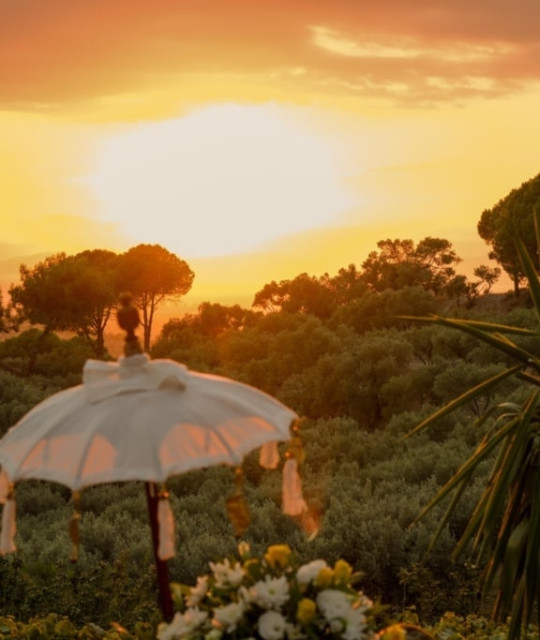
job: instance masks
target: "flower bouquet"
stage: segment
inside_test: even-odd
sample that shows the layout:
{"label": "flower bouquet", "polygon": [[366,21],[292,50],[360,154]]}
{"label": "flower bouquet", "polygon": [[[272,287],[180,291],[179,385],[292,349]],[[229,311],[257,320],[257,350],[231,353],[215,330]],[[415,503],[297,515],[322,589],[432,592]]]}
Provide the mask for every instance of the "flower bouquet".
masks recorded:
{"label": "flower bouquet", "polygon": [[288,545],[270,546],[262,557],[252,557],[247,543],[241,543],[238,549],[239,557],[209,564],[211,572],[207,575],[199,577],[194,587],[173,584],[174,599],[179,610],[169,624],[163,623],[158,626],[158,640],[239,640],[243,639],[262,640],[315,640],[324,636],[330,640],[369,640],[375,635],[372,626],[372,602],[360,591],[355,590],[352,585],[358,577],[347,562],[339,559],[332,568],[323,560],[316,560],[300,566]]}

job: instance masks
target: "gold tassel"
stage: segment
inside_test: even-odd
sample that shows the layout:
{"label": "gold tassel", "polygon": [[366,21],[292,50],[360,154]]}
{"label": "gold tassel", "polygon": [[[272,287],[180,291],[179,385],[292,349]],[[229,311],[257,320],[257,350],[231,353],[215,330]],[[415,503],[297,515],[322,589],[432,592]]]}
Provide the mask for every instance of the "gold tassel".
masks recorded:
{"label": "gold tassel", "polygon": [[14,484],[9,484],[8,490],[5,503],[3,507],[2,518],[2,527],[0,539],[0,555],[17,551],[14,539],[16,532],[16,505],[14,493]]}
{"label": "gold tassel", "polygon": [[302,494],[301,480],[298,471],[298,467],[297,460],[293,457],[289,457],[284,465],[283,472],[282,507],[283,514],[293,516],[297,516],[307,511],[307,506]]}
{"label": "gold tassel", "polygon": [[296,460],[299,467],[304,463],[305,459],[305,452],[303,446],[302,441],[299,435],[300,425],[300,421],[296,420],[293,424],[291,428],[292,436],[289,442],[288,449],[288,455]]}
{"label": "gold tassel", "polygon": [[69,526],[69,534],[72,544],[70,559],[71,563],[76,563],[79,558],[79,554],[80,534],[79,530],[80,510],[80,494],[77,490],[72,493],[73,512]]}
{"label": "gold tassel", "polygon": [[235,537],[241,537],[247,529],[250,523],[250,518],[249,511],[243,488],[243,475],[241,467],[235,470],[235,480],[236,488],[233,494],[226,501],[226,507],[229,518],[233,526]]}
{"label": "gold tassel", "polygon": [[259,461],[260,466],[266,469],[274,469],[278,467],[279,461],[279,456],[278,445],[276,441],[266,443],[262,446],[260,450]]}
{"label": "gold tassel", "polygon": [[175,544],[174,546],[175,529],[174,518],[170,504],[168,491],[161,491],[158,497],[158,502],[157,515],[159,531],[159,536],[158,557],[162,560],[169,560],[175,556]]}

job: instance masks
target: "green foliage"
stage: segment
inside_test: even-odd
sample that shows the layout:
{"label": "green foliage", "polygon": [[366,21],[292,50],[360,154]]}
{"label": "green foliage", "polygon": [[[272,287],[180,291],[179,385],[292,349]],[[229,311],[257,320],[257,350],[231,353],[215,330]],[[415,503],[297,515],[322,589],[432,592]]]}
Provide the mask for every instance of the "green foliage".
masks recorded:
{"label": "green foliage", "polygon": [[144,334],[144,350],[149,353],[152,327],[156,310],[166,299],[177,299],[188,292],[192,285],[194,274],[187,263],[158,244],[140,244],[130,249],[121,256],[119,267],[120,274],[119,279],[124,291],[130,291],[133,295],[135,304],[140,308],[142,313],[141,322]]}
{"label": "green foliage", "polygon": [[76,337],[65,340],[50,332],[36,329],[30,329],[16,336],[0,342],[0,368],[19,376],[26,377],[33,375],[55,380],[58,386],[71,386],[81,381],[82,368],[86,360],[93,355],[93,351],[84,338]]}
{"label": "green foliage", "polygon": [[536,231],[533,212],[535,207],[539,206],[540,194],[540,173],[511,192],[490,209],[484,210],[478,223],[478,233],[491,247],[490,258],[496,260],[513,280],[516,293],[526,275],[515,249],[514,234],[518,235],[530,255],[535,255],[537,251]]}
{"label": "green foliage", "polygon": [[160,335],[154,343],[151,350],[152,358],[169,358],[184,364],[193,370],[204,371],[214,370],[219,366],[220,360],[216,340],[200,332],[195,325],[183,317],[182,319],[172,319],[165,324]]}
{"label": "green foliage", "polygon": [[[507,623],[494,621],[488,617],[473,614],[465,616],[461,616],[449,611],[438,620],[437,623],[427,629],[438,640],[504,640],[508,638],[509,626]],[[538,625],[530,625],[524,632],[524,640],[538,640],[539,634]]]}
{"label": "green foliage", "polygon": [[86,341],[80,337],[63,340],[53,333],[43,332],[36,329],[31,329],[16,336],[0,342],[0,434],[4,433],[37,404],[53,393],[81,382],[81,374],[84,363],[93,353]]}
{"label": "green foliage", "polygon": [[[516,327],[480,322],[434,318],[434,322],[455,328],[497,349],[518,364],[506,367],[479,384],[469,379],[470,387],[444,408],[421,422],[411,433],[417,432],[463,403],[478,401],[481,395],[506,382],[510,376],[517,375],[530,389],[519,402],[501,402],[497,408],[486,408],[477,423],[487,426],[483,439],[473,453],[423,510],[420,517],[427,513],[453,492],[453,497],[435,534],[434,541],[442,532],[463,494],[474,480],[478,467],[495,454],[495,460],[487,482],[454,552],[455,558],[472,544],[478,561],[487,563],[481,579],[485,598],[493,588],[497,593],[492,613],[496,619],[503,620],[510,614],[509,638],[518,638],[540,607],[538,584],[540,572],[540,499],[537,491],[540,480],[540,374],[540,363],[536,356],[511,338],[515,335],[528,335],[538,339],[538,333]],[[514,234],[515,249],[523,271],[527,276],[536,313],[540,319],[540,284],[534,267],[523,242]]]}
{"label": "green foliage", "polygon": [[[437,313],[448,307],[448,299],[416,280],[413,286],[377,291],[367,285],[363,272],[351,265],[334,276],[310,277],[305,274],[272,288],[274,311],[264,313],[203,302],[196,313],[168,322],[152,349],[152,356],[178,359],[194,369],[231,376],[272,393],[308,418],[301,429],[307,458],[301,470],[305,496],[320,530],[311,541],[295,521],[281,514],[281,476],[259,468],[256,452],[245,460],[245,489],[252,520],[245,537],[256,552],[276,543],[288,543],[305,562],[320,556],[332,561],[342,556],[364,572],[369,592],[388,604],[393,613],[415,605],[426,621],[433,621],[447,606],[464,615],[475,609],[476,573],[482,568],[463,563],[449,564],[449,554],[466,528],[472,505],[478,500],[494,459],[489,456],[478,465],[477,474],[444,526],[433,554],[423,557],[448,504],[441,504],[416,527],[409,527],[419,511],[463,463],[485,435],[485,426],[473,432],[466,427],[472,409],[464,405],[440,418],[435,429],[403,444],[398,439],[454,394],[509,367],[513,356],[507,351],[493,360],[498,341],[479,345],[474,335],[458,332],[448,324],[422,326],[402,316]],[[81,546],[78,564],[71,565],[68,526],[71,515],[70,495],[63,487],[25,481],[17,487],[19,552],[14,556],[0,558],[0,615],[14,615],[22,621],[51,612],[69,618],[78,628],[91,622],[105,629],[113,619],[132,629],[138,624],[152,624],[157,615],[155,579],[144,489],[138,482],[85,489],[82,496]],[[232,469],[218,467],[185,474],[168,482],[176,525],[177,557],[169,562],[172,579],[191,584],[204,572],[208,562],[228,555],[237,547],[224,500],[233,487]],[[6,429],[36,403],[59,388],[79,383],[83,361],[92,354],[81,336],[65,342],[52,333],[32,330],[0,344],[0,428]],[[508,378],[500,388],[484,388],[476,412],[500,402],[502,393],[514,402],[519,401],[520,388]],[[525,331],[512,336],[518,349],[534,354],[535,333]],[[519,327],[534,328],[533,311],[518,309],[511,316]],[[462,322],[503,322],[495,317],[482,318],[476,310],[459,310]],[[453,259],[440,265],[443,275]]]}
{"label": "green foliage", "polygon": [[[85,336],[98,358],[106,355],[104,332],[121,292],[130,290],[142,312],[141,322],[144,330],[144,349],[149,352],[152,326],[156,310],[164,300],[177,298],[190,290],[194,275],[187,263],[159,245],[140,244],[121,255],[105,250],[90,250],[71,256],[61,253],[48,257],[31,268],[25,265],[20,265],[20,284],[10,286],[11,308],[15,310],[19,323],[26,320],[32,324],[43,325],[46,331],[70,330]],[[0,328],[5,328],[6,312],[0,304]]]}
{"label": "green foliage", "polygon": [[336,302],[328,277],[318,278],[304,273],[291,280],[286,280],[279,283],[273,281],[267,285],[255,295],[253,305],[267,311],[274,311],[278,310],[290,313],[307,313],[320,318],[328,318],[334,310]]}
{"label": "green foliage", "polygon": [[418,286],[436,294],[442,293],[452,281],[456,274],[455,267],[460,261],[451,244],[448,240],[438,238],[426,237],[415,246],[413,240],[382,240],[377,243],[379,251],[371,252],[362,264],[363,272],[362,276],[366,283],[375,291],[381,292],[387,289],[399,290],[407,286],[411,287]]}
{"label": "green foliage", "polygon": [[81,252],[74,256],[59,254],[47,258],[31,268],[21,264],[20,271],[21,284],[11,286],[9,291],[12,304],[18,315],[20,321],[27,320],[32,324],[42,324],[46,330],[72,330],[84,335],[98,356],[105,354],[104,331],[117,298],[118,257],[113,252],[101,250]]}
{"label": "green foliage", "polygon": [[12,616],[0,617],[0,639],[5,640],[151,640],[155,635],[155,630],[157,623],[136,623],[131,632],[115,622],[102,626],[91,622],[84,625],[76,625],[67,617],[52,613],[50,614],[33,616],[29,621],[23,622]]}
{"label": "green foliage", "polygon": [[353,300],[345,306],[338,308],[331,319],[331,326],[337,326],[343,324],[360,334],[377,329],[397,326],[403,328],[407,324],[398,316],[404,316],[414,313],[430,314],[436,310],[436,302],[431,294],[420,287],[414,286],[407,286],[399,290],[387,289],[381,292],[367,291],[360,297]]}

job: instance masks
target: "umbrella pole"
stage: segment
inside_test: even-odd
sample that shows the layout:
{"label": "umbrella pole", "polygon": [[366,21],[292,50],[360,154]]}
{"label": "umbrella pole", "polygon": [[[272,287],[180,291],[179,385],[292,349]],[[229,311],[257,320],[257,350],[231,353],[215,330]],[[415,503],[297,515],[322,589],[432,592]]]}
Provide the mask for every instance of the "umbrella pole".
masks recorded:
{"label": "umbrella pole", "polygon": [[164,622],[170,622],[173,617],[173,606],[167,561],[161,559],[158,552],[159,546],[158,504],[159,500],[159,494],[157,484],[153,482],[145,482],[152,538],[154,555],[157,572],[159,592],[159,599]]}

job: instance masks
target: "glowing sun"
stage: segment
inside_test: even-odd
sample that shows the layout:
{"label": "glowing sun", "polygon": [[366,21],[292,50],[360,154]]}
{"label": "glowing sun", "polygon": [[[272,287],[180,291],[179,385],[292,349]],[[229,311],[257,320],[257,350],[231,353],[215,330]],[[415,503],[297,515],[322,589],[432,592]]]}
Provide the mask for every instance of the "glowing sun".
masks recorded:
{"label": "glowing sun", "polygon": [[330,224],[340,214],[352,205],[352,199],[342,184],[335,144],[301,119],[301,110],[269,105],[253,106],[226,104],[202,108],[183,117],[158,123],[141,123],[105,139],[97,157],[95,171],[83,179],[97,203],[99,217],[104,221],[113,222],[130,242],[160,243],[181,256],[217,256],[252,251],[282,236]]}

